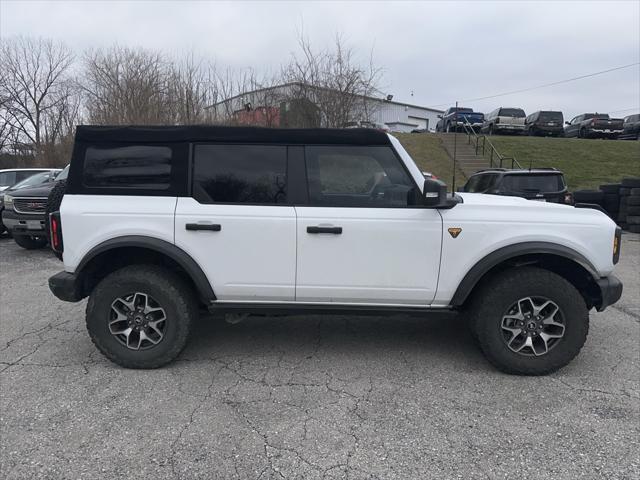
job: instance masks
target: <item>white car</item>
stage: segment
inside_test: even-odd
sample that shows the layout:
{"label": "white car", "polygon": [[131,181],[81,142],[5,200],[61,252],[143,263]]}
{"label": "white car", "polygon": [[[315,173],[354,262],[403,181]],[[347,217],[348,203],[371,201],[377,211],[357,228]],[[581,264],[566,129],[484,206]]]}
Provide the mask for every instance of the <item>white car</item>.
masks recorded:
{"label": "white car", "polygon": [[601,211],[484,194],[447,194],[443,182],[425,177],[396,138],[378,130],[299,130],[220,127],[79,127],[65,193],[58,211],[50,215],[53,248],[63,255],[64,271],[49,279],[50,290],[61,300],[78,301],[88,296],[87,317],[88,332],[98,349],[117,364],[134,368],[154,368],[173,360],[184,347],[199,307],[227,314],[318,313],[430,314],[463,312],[486,357],[504,372],[539,375],[559,369],[577,355],[587,336],[590,309],[602,310],[620,298],[623,286],[612,273],[620,254],[620,229]]}

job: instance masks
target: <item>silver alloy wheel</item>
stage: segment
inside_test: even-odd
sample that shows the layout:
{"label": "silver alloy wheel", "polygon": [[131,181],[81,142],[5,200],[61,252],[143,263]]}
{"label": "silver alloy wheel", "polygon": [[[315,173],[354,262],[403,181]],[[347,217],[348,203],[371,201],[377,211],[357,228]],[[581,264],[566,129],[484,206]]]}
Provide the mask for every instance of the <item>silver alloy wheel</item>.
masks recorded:
{"label": "silver alloy wheel", "polygon": [[546,354],[560,342],[565,332],[565,323],[563,314],[557,304],[550,300],[543,297],[525,297],[514,303],[502,318],[501,325],[504,340],[510,350],[521,355],[532,356],[540,356]]}
{"label": "silver alloy wheel", "polygon": [[109,321],[109,331],[121,343],[131,350],[145,350],[153,347],[163,340],[166,329],[166,312],[154,298],[147,294],[139,292],[135,292],[118,298],[112,302]]}

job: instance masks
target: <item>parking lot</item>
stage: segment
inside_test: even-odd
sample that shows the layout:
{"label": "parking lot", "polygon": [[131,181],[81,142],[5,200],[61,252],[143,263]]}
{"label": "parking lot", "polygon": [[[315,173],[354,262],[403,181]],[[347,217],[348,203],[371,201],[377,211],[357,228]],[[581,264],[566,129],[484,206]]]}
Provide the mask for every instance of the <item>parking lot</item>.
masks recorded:
{"label": "parking lot", "polygon": [[25,251],[8,238],[0,238],[0,414],[0,477],[10,479],[175,478],[179,479],[324,478],[480,478],[602,478],[631,479],[640,476],[640,235],[625,234],[617,274],[626,285],[622,300],[604,313],[592,314],[591,331],[581,355],[562,371],[547,377],[515,377],[498,373],[482,358],[459,318],[449,316],[428,320],[405,317],[357,317],[327,316],[252,318],[235,325],[204,317],[184,354],[172,365],[152,372],[121,369],[103,358],[91,344],[84,326],[84,304],[61,303],[50,294],[46,279],[62,266],[48,251]]}

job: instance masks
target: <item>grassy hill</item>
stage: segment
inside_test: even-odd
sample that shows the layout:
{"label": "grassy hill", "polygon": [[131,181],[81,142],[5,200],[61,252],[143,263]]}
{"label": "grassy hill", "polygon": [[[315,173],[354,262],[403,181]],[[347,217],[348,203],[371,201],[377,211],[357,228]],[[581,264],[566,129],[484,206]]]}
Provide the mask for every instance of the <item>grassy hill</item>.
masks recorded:
{"label": "grassy hill", "polygon": [[[640,141],[621,141],[532,137],[516,136],[492,136],[491,140],[502,155],[515,157],[523,167],[528,167],[531,161],[532,167],[554,167],[564,171],[570,190],[596,188],[603,183],[617,183],[622,177],[633,176],[640,176]],[[451,180],[451,162],[436,136],[428,134],[397,134],[398,138],[423,170],[431,171],[450,184]]]}
{"label": "grassy hill", "polygon": [[[412,157],[421,170],[430,172],[434,174],[451,186],[453,173],[452,168],[452,161],[442,146],[440,140],[436,135],[426,134],[394,133],[407,151]],[[458,186],[463,185],[466,181],[462,172],[458,169],[456,176],[456,182]]]}

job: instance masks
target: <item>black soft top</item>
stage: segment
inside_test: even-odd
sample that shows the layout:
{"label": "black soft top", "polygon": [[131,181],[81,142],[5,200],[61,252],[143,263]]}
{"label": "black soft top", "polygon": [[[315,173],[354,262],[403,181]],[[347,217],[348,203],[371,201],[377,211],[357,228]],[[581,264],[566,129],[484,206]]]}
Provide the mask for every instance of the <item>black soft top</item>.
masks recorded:
{"label": "black soft top", "polygon": [[248,127],[236,127],[197,125],[187,126],[105,126],[81,125],[76,128],[76,141],[88,142],[204,142],[245,143],[270,144],[306,144],[319,145],[323,144],[332,145],[340,144],[347,145],[390,145],[390,140],[385,132],[373,129],[291,129]]}

